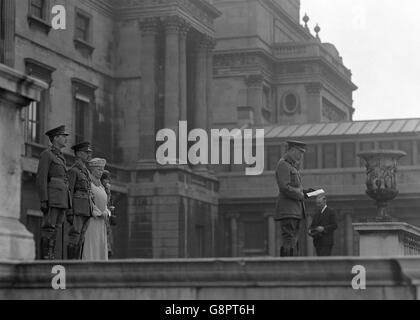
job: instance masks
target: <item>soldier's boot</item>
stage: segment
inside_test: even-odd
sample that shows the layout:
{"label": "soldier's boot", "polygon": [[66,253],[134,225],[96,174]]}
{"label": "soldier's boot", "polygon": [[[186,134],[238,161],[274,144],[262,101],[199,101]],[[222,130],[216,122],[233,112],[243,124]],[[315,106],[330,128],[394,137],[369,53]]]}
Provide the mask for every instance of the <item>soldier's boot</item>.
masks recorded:
{"label": "soldier's boot", "polygon": [[78,250],[78,246],[71,244],[69,244],[67,248],[67,259],[70,260],[77,260],[78,258],[77,254]]}
{"label": "soldier's boot", "polygon": [[289,250],[289,257],[294,257],[294,250],[295,249],[291,248]]}
{"label": "soldier's boot", "polygon": [[51,240],[50,239],[49,244],[48,250],[49,260],[54,260],[56,259],[55,254],[56,240]]}
{"label": "soldier's boot", "polygon": [[41,250],[41,260],[49,260],[49,239],[43,237],[42,239],[41,237],[41,244],[40,242]]}

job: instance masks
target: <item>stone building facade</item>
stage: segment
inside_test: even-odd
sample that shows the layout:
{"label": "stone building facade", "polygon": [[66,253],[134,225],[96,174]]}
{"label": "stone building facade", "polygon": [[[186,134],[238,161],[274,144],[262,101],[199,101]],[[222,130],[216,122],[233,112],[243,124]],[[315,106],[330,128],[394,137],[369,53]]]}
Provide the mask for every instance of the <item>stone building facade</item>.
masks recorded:
{"label": "stone building facade", "polygon": [[[310,143],[304,173],[307,184],[325,187],[331,194],[330,202],[341,211],[335,255],[355,255],[356,239],[350,223],[369,214],[372,205],[363,194],[363,171],[355,155],[371,138],[375,130],[364,135],[355,129],[353,135],[327,134],[315,125],[352,126],[353,105],[352,94],[356,87],[336,48],[321,41],[319,29],[309,30],[307,17],[300,17],[300,0],[122,0],[92,0],[80,1],[30,0],[16,2],[15,21],[1,28],[15,28],[14,54],[5,49],[1,38],[2,59],[13,62],[16,69],[48,84],[39,101],[20,113],[25,141],[21,150],[23,167],[21,220],[38,240],[42,218],[34,184],[39,153],[48,145],[43,131],[63,123],[72,134],[66,152],[69,165],[74,160],[69,147],[80,140],[91,140],[94,146],[94,156],[106,158],[113,177],[113,191],[118,220],[114,233],[116,258],[186,258],[197,257],[273,255],[276,241],[272,216],[277,191],[274,181],[273,165],[282,155],[285,138],[300,138]],[[188,128],[264,128],[266,132],[265,174],[258,177],[246,177],[242,167],[233,165],[208,167],[184,165],[160,166],[155,162],[156,131],[168,127],[177,132],[178,121],[188,120]],[[408,192],[397,206],[407,207],[407,215],[416,206],[417,184],[406,174],[403,182]],[[58,3],[67,8],[67,30],[54,30],[51,26],[51,7]],[[396,133],[403,141],[407,131],[379,131],[378,140],[393,140]],[[417,148],[417,124],[410,132],[409,146]],[[309,239],[303,234],[304,256],[313,254]],[[407,165],[407,172],[416,172],[417,160]],[[361,210],[355,210],[351,201],[357,198]],[[66,242],[67,224],[60,239]],[[342,144],[356,140],[354,147]],[[387,126],[382,121],[375,126]],[[412,158],[418,152],[412,148]],[[305,135],[311,130],[317,134]]]}

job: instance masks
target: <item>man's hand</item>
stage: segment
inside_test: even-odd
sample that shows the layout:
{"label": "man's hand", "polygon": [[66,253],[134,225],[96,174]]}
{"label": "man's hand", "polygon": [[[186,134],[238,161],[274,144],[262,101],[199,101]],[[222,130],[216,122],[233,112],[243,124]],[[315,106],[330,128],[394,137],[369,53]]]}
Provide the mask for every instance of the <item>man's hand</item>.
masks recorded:
{"label": "man's hand", "polygon": [[321,226],[318,226],[316,229],[317,231],[321,233],[325,231],[325,228]]}
{"label": "man's hand", "polygon": [[48,201],[44,201],[40,203],[42,204],[41,205],[40,209],[43,213],[44,215],[48,214],[49,210],[49,208]]}

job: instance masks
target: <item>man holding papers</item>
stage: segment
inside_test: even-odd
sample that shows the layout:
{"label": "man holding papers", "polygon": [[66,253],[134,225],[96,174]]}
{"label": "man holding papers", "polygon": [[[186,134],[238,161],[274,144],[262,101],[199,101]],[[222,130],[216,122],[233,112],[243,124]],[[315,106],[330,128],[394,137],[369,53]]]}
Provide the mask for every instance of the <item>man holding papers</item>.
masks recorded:
{"label": "man holding papers", "polygon": [[306,150],[306,144],[298,141],[287,141],[288,149],[284,157],[278,163],[276,171],[276,177],[279,193],[276,206],[276,213],[275,218],[278,223],[282,239],[282,246],[280,250],[280,256],[285,257],[289,257],[298,256],[298,241],[300,225],[301,220],[306,219],[304,202],[308,197],[308,193],[316,191],[312,189],[308,190],[304,190],[302,186],[302,181],[299,170],[299,165]]}
{"label": "man holding papers", "polygon": [[318,210],[313,219],[311,226],[309,230],[309,235],[313,237],[314,246],[316,250],[317,256],[331,256],[333,245],[334,232],[337,228],[336,218],[333,210],[327,206],[327,199],[325,194],[317,195],[316,203]]}

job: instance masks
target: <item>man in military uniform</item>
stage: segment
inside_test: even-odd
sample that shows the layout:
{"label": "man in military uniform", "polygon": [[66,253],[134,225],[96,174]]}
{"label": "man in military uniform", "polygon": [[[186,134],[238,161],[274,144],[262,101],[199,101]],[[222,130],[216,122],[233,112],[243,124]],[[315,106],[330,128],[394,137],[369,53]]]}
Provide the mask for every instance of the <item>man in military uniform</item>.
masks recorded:
{"label": "man in military uniform", "polygon": [[89,142],[82,142],[72,147],[76,157],[75,163],[70,169],[68,173],[69,181],[69,188],[73,205],[71,210],[67,211],[67,220],[71,226],[69,233],[69,241],[67,249],[67,259],[81,259],[81,252],[84,241],[84,237],[88,226],[92,211],[93,206],[91,188],[91,181],[90,174],[86,165],[91,158],[92,149]]}
{"label": "man in military uniform", "polygon": [[280,229],[282,241],[282,246],[280,250],[280,256],[285,257],[298,255],[298,242],[300,222],[306,218],[304,201],[307,193],[313,190],[303,190],[301,176],[299,170],[300,163],[306,150],[306,145],[298,141],[287,141],[288,149],[284,157],[278,163],[276,171],[276,178],[279,190],[279,194],[276,206],[276,214],[275,218]]}
{"label": "man in military uniform", "polygon": [[61,126],[46,132],[52,144],[50,148],[41,153],[36,179],[36,183],[41,203],[41,210],[44,215],[43,223],[41,233],[41,259],[46,260],[55,260],[55,250],[57,234],[57,230],[62,226],[64,219],[65,211],[71,208],[71,198],[69,193],[66,162],[64,156],[61,150],[66,146],[68,133],[66,133],[65,126]]}

